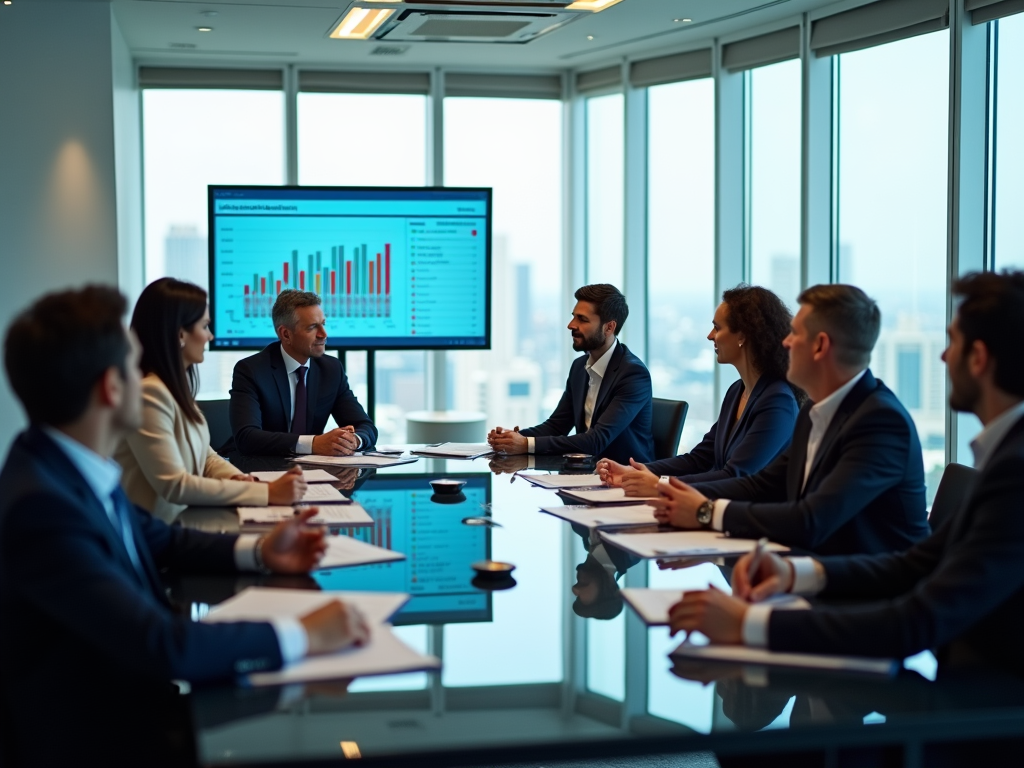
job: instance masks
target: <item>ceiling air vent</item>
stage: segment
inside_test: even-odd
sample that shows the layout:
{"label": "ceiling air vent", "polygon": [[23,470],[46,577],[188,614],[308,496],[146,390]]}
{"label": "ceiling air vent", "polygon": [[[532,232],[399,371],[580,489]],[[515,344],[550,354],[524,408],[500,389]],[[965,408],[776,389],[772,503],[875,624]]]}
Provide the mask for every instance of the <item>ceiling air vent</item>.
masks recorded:
{"label": "ceiling air vent", "polygon": [[373,56],[398,56],[404,54],[409,50],[410,46],[406,45],[377,45],[369,54]]}

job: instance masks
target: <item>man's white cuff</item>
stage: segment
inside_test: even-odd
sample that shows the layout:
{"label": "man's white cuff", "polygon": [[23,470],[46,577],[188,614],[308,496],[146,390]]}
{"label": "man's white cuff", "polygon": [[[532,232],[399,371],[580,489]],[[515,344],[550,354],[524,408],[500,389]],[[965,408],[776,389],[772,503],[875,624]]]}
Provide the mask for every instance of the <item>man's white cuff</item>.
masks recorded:
{"label": "man's white cuff", "polygon": [[260,536],[252,534],[244,534],[237,537],[234,547],[234,557],[236,568],[240,571],[247,571],[254,572],[259,570],[255,555],[255,546]]}
{"label": "man's white cuff", "polygon": [[527,436],[527,453],[531,454],[535,454],[535,438]]}
{"label": "man's white cuff", "polygon": [[743,641],[746,646],[757,648],[768,648],[768,626],[772,607],[764,604],[753,604],[748,607],[743,619],[742,634]]}
{"label": "man's white cuff", "polygon": [[824,568],[817,561],[810,557],[793,557],[788,559],[793,569],[793,584],[790,593],[800,595],[816,595],[824,589],[826,580]]}
{"label": "man's white cuff", "polygon": [[295,449],[296,454],[308,455],[313,453],[313,440],[315,436],[311,435],[303,435],[298,437]]}
{"label": "man's white cuff", "polygon": [[293,663],[305,657],[308,651],[308,640],[307,633],[299,620],[292,618],[274,618],[269,620],[276,634],[282,658],[284,664]]}
{"label": "man's white cuff", "polygon": [[721,531],[723,530],[725,512],[730,500],[724,499],[718,499],[714,501],[714,505],[711,525],[714,530]]}

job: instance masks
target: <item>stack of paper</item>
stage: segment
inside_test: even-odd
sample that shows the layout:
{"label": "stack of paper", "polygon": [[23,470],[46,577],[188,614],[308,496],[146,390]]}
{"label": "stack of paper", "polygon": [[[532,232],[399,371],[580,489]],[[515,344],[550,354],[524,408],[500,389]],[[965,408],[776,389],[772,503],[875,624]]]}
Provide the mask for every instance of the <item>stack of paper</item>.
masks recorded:
{"label": "stack of paper", "polygon": [[536,486],[547,489],[579,489],[601,487],[602,483],[599,476],[595,474],[564,475],[560,474],[529,474],[519,473],[519,476]]}
{"label": "stack of paper", "polygon": [[446,442],[438,445],[430,445],[419,448],[413,449],[413,453],[432,457],[462,459],[473,459],[494,453],[489,443],[466,443]]}
{"label": "stack of paper", "polygon": [[571,522],[593,529],[602,527],[632,525],[638,526],[656,524],[652,507],[645,505],[593,507],[578,505],[576,506],[562,506],[542,507],[541,511]]}
{"label": "stack of paper", "polygon": [[356,468],[380,468],[416,462],[417,457],[397,457],[356,454],[350,456],[330,456],[306,455],[295,457],[290,461],[306,464]]}
{"label": "stack of paper", "polygon": [[574,502],[591,506],[614,505],[618,506],[641,503],[645,501],[657,498],[657,496],[631,497],[626,496],[624,489],[617,487],[613,488],[602,488],[590,490],[573,490],[563,489],[558,491],[560,495]]}
{"label": "stack of paper", "polygon": [[780,652],[742,646],[724,645],[696,645],[689,642],[684,642],[672,652],[669,656],[697,659],[705,661],[727,662],[843,672],[855,672],[878,675],[890,676],[895,674],[898,668],[897,660],[862,657]]}
{"label": "stack of paper", "polygon": [[351,503],[351,499],[345,496],[336,488],[332,485],[323,483],[308,484],[300,504],[347,504]]}
{"label": "stack of paper", "polygon": [[303,659],[279,671],[252,674],[247,677],[252,685],[275,685],[333,679],[348,679],[361,676],[389,674],[440,669],[440,659],[418,653],[396,637],[387,622],[410,597],[405,593],[329,592],[259,588],[250,588],[214,608],[202,621],[210,623],[245,620],[264,621],[275,618],[299,618],[335,599],[360,609],[371,628],[370,641],[366,646],[346,649],[335,653]]}
{"label": "stack of paper", "polygon": [[[338,478],[323,470],[317,469],[311,470],[303,470],[303,479],[306,483],[337,482]],[[250,473],[256,479],[263,482],[272,482],[278,479],[286,473],[283,471],[255,471]]]}
{"label": "stack of paper", "polygon": [[[682,599],[683,591],[678,589],[622,588],[620,593],[624,600],[638,615],[647,626],[667,626],[669,622],[669,610]],[[762,603],[778,609],[808,609],[811,605],[801,597],[793,595],[777,595]]]}
{"label": "stack of paper", "polygon": [[[373,520],[361,505],[354,503],[341,505],[332,505],[320,507],[316,516],[307,520],[307,524],[314,525],[347,526],[366,526],[375,524]],[[244,524],[271,525],[294,518],[296,512],[295,508],[286,506],[270,506],[268,507],[238,507],[240,522]]]}
{"label": "stack of paper", "polygon": [[[729,537],[721,533],[713,531],[677,531],[654,533],[610,533],[601,531],[600,535],[604,540],[612,545],[646,559],[673,557],[724,556],[745,554],[753,550],[757,543],[755,540]],[[786,547],[770,542],[766,550],[774,552],[787,551]]]}
{"label": "stack of paper", "polygon": [[336,568],[384,562],[405,560],[405,554],[385,549],[344,535],[327,536],[327,549],[319,565],[317,570],[330,570]]}

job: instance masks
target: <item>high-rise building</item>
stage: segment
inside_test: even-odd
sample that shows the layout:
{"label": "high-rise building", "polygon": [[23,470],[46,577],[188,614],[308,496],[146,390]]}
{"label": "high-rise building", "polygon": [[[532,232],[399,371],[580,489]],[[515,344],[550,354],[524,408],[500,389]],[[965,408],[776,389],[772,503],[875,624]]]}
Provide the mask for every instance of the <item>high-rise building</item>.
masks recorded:
{"label": "high-rise building", "polygon": [[165,241],[165,272],[166,276],[193,283],[208,290],[209,275],[207,238],[201,235],[195,225],[171,225]]}

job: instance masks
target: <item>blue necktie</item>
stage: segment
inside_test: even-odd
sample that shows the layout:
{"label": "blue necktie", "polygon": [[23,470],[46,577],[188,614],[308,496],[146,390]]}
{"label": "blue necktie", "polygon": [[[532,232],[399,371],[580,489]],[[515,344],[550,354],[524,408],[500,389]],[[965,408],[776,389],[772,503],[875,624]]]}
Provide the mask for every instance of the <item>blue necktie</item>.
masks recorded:
{"label": "blue necktie", "polygon": [[130,520],[131,510],[130,503],[119,485],[111,494],[114,505],[115,515],[121,538],[130,560],[143,584],[148,586],[149,582],[144,569],[133,536]]}
{"label": "blue necktie", "polygon": [[306,366],[301,366],[295,370],[297,378],[294,400],[294,412],[291,431],[292,434],[303,435],[307,432],[306,418],[307,402],[307,397],[306,382],[305,378],[307,370]]}

